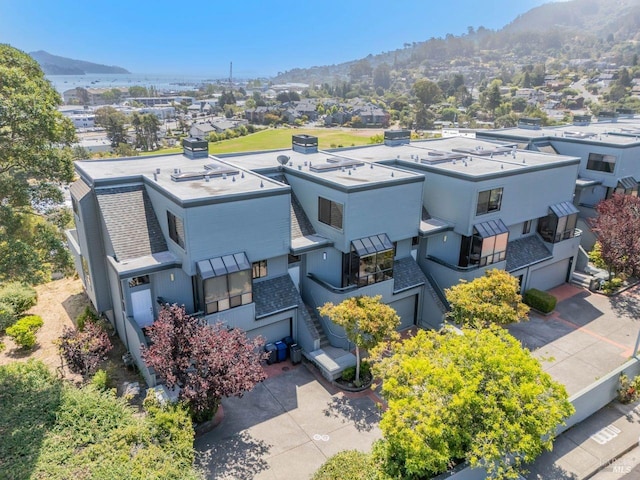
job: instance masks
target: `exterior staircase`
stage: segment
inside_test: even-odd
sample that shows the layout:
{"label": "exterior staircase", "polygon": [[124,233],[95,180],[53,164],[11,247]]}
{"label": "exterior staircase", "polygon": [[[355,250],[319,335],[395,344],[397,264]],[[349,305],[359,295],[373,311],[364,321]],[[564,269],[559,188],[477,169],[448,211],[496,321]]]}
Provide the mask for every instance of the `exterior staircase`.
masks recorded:
{"label": "exterior staircase", "polygon": [[320,339],[320,349],[326,348],[331,345],[326,335],[323,327],[318,317],[317,313],[314,309],[307,305],[305,305],[308,312],[319,335]]}
{"label": "exterior staircase", "polygon": [[591,281],[593,278],[593,276],[584,272],[574,271],[571,277],[571,283],[574,285],[589,289],[591,285]]}
{"label": "exterior staircase", "polygon": [[308,353],[302,352],[321,372],[326,379],[332,381],[339,377],[344,369],[356,365],[356,359],[355,355],[348,351],[343,349],[331,346],[322,324],[315,310],[306,305],[307,310],[319,335],[320,341],[320,349]]}

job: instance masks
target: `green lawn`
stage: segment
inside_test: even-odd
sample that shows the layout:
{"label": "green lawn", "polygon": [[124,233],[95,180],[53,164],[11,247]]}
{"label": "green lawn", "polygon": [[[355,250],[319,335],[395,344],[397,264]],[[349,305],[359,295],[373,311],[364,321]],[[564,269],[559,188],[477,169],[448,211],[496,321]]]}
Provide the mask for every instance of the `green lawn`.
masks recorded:
{"label": "green lawn", "polygon": [[[292,135],[297,134],[305,134],[317,136],[319,140],[319,148],[324,149],[339,147],[366,145],[370,143],[370,138],[373,134],[366,136],[359,136],[347,131],[335,129],[296,129],[282,128],[274,129],[270,128],[245,136],[209,144],[209,153],[214,154],[253,151],[290,148]],[[176,153],[182,152],[181,148],[172,148],[151,152],[145,152],[141,155],[152,155]],[[379,133],[384,132],[380,128]]]}

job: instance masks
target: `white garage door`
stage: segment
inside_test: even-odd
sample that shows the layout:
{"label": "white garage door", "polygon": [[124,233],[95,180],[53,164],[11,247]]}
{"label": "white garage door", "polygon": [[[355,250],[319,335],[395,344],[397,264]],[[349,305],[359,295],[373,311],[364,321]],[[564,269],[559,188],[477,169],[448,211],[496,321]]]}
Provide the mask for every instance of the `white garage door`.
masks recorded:
{"label": "white garage door", "polygon": [[542,290],[547,290],[562,284],[566,282],[566,278],[569,265],[569,259],[563,260],[536,270],[531,273],[531,278],[529,282],[528,288],[534,288]]}
{"label": "white garage door", "polygon": [[282,340],[285,336],[291,336],[292,332],[291,328],[292,324],[292,319],[290,318],[252,330],[247,332],[248,337],[253,339],[259,335],[265,339],[265,343],[271,343]]}
{"label": "white garage door", "polygon": [[401,322],[399,329],[402,330],[410,327],[415,324],[415,308],[417,295],[416,295],[400,300],[396,301],[389,304],[397,313],[400,316]]}

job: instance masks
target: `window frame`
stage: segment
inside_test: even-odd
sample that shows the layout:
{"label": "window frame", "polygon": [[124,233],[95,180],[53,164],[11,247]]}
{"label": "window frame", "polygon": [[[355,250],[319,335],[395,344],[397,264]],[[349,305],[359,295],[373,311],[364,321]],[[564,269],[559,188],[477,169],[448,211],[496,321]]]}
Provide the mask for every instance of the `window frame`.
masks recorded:
{"label": "window frame", "polygon": [[530,234],[533,221],[532,219],[531,219],[524,221],[522,232],[523,235]]}
{"label": "window frame", "polygon": [[343,230],[344,216],[344,204],[319,196],[318,199],[318,221],[324,224],[341,231]]}
{"label": "window frame", "polygon": [[266,259],[260,260],[252,263],[252,279],[258,279],[263,278],[268,276],[268,264]]}
{"label": "window frame", "polygon": [[[231,273],[203,279],[199,275],[200,289],[202,293],[202,307],[205,315],[209,315],[219,313],[234,308],[252,303],[253,301],[252,269],[246,269]],[[207,292],[207,284],[219,284],[225,288],[219,288],[215,295],[211,292]],[[247,277],[243,281],[245,288],[233,288],[232,283],[239,279],[242,275]]]}
{"label": "window frame", "polygon": [[185,248],[186,241],[185,234],[184,223],[183,219],[179,216],[168,210],[167,211],[167,217],[169,238],[177,245],[183,249]]}
{"label": "window frame", "polygon": [[[617,156],[614,155],[598,153],[594,152],[590,152],[587,158],[586,169],[592,171],[604,173],[614,173],[617,160]],[[608,165],[610,167],[604,167]],[[608,159],[609,161],[605,160]]]}
{"label": "window frame", "polygon": [[361,287],[393,279],[393,275],[395,254],[395,248],[360,256],[352,245],[350,253],[343,253],[343,265],[342,288],[354,285]]}
{"label": "window frame", "polygon": [[[504,190],[503,186],[481,191],[477,194],[476,216],[479,216],[500,211]],[[480,198],[486,196],[486,200]]]}

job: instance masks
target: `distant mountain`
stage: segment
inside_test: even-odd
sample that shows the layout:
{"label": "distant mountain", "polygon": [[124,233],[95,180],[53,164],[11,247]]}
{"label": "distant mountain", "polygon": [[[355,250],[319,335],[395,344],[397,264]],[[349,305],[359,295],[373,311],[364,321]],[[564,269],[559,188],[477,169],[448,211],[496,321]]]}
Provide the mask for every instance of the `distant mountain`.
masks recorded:
{"label": "distant mountain", "polygon": [[45,74],[54,75],[73,75],[96,74],[126,74],[131,73],[122,67],[114,66],[110,66],[99,64],[57,56],[41,50],[28,54],[39,63]]}
{"label": "distant mountain", "polygon": [[335,65],[319,66],[304,69],[298,68],[281,73],[274,78],[274,82],[332,83],[358,80],[353,74],[362,70],[361,65],[371,70],[384,63],[403,78],[437,77],[456,70],[465,71],[465,77],[477,82],[477,75],[493,74],[503,68],[511,72],[523,65],[534,64],[548,64],[565,65],[574,59],[589,59],[593,61],[606,61],[617,64],[630,64],[634,54],[640,55],[640,0],[571,0],[543,4],[519,16],[500,30],[490,30],[481,26],[469,29],[468,33],[458,36],[449,34],[444,38],[432,38],[423,42],[405,43],[402,48]]}

